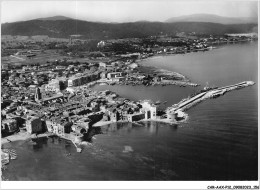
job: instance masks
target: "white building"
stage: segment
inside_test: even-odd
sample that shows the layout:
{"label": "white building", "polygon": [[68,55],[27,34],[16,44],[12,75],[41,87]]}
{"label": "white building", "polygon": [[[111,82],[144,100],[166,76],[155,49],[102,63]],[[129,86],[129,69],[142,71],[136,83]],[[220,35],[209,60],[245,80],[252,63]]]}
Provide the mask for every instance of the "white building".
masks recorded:
{"label": "white building", "polygon": [[46,123],[48,131],[60,136],[64,136],[64,132],[65,132],[64,130],[64,126],[58,123],[51,121],[47,120]]}
{"label": "white building", "polygon": [[45,87],[45,91],[49,91],[56,92],[56,93],[60,92],[60,81],[55,79],[51,80]]}
{"label": "white building", "polygon": [[100,75],[98,71],[94,73],[77,74],[69,78],[68,83],[68,87],[76,86],[80,86],[88,83],[99,79],[100,77]]}
{"label": "white building", "polygon": [[144,100],[144,101],[140,103],[142,105],[141,112],[144,112],[145,114],[145,119],[156,119],[157,113],[157,107],[148,100]]}
{"label": "white building", "polygon": [[73,94],[75,93],[75,89],[71,88],[72,87],[67,87],[66,90],[67,91]]}
{"label": "white building", "polygon": [[112,72],[107,74],[107,78],[111,79],[115,78],[119,78],[124,77],[124,73],[120,72]]}
{"label": "white building", "polygon": [[99,63],[99,67],[101,67],[106,68],[106,64],[107,63],[101,62]]}
{"label": "white building", "polygon": [[8,132],[14,132],[18,129],[17,122],[15,119],[5,119],[7,120],[2,120],[2,129]]}

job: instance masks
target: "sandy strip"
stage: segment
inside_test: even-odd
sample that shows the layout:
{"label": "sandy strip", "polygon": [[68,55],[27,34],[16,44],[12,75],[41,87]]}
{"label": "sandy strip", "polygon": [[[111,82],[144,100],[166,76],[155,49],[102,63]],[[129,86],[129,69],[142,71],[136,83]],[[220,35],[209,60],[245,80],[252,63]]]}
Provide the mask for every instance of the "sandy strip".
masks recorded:
{"label": "sandy strip", "polygon": [[96,123],[92,126],[95,127],[99,127],[107,125],[114,123],[117,123],[113,121],[100,121]]}
{"label": "sandy strip", "polygon": [[30,137],[32,136],[28,133],[24,132],[19,132],[19,133],[5,137],[1,138],[1,144],[3,144],[16,141],[25,140],[32,138]]}

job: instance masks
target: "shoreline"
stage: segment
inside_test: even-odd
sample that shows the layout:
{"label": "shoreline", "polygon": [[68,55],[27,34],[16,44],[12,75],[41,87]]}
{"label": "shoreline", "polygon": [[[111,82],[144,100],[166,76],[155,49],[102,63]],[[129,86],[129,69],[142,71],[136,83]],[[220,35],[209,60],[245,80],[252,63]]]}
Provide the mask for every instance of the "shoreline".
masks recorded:
{"label": "shoreline", "polygon": [[[199,84],[194,82],[189,79],[186,75],[179,72],[160,68],[161,67],[152,66],[146,63],[143,62],[147,61],[147,62],[151,59],[156,59],[161,58],[165,56],[181,55],[185,55],[183,54],[160,54],[162,55],[157,54],[156,55],[140,59],[136,61],[139,67],[148,68],[153,69],[151,70],[155,73],[167,74],[167,73],[172,75],[172,76],[181,78],[181,80],[173,80],[169,82],[154,82],[153,86],[154,85],[168,85],[185,86],[194,86],[196,87],[201,85]],[[193,53],[192,51],[191,53]],[[197,53],[196,51],[195,53]]]}
{"label": "shoreline", "polygon": [[149,86],[162,85],[160,86],[173,85],[183,87],[189,86],[193,87],[197,87],[201,85],[200,84],[193,82],[186,76],[178,72],[160,68],[153,66],[148,66],[144,64],[140,63],[139,65],[138,63],[138,72],[144,73],[148,75],[155,75],[168,77],[170,78],[162,79],[158,81],[151,80],[148,84],[144,84],[143,82],[139,80],[133,81],[129,80],[121,81],[115,81],[108,79],[100,79],[94,82],[93,81],[91,85],[87,85],[85,86],[91,88],[97,84],[99,84],[105,85],[103,84],[112,85],[128,85],[135,86],[142,85]]}
{"label": "shoreline", "polygon": [[[175,124],[179,124],[179,122],[175,121],[175,122],[168,119],[142,119],[144,120],[134,121],[136,122],[124,121],[100,121],[94,124],[93,126],[94,128],[108,126],[112,124],[122,123],[130,123],[143,126],[143,125],[138,122],[156,122],[170,124],[170,125]],[[1,138],[1,146],[10,143],[20,141],[24,141],[32,139],[32,134],[30,134],[26,132],[18,132],[16,134]],[[51,134],[43,133],[36,136],[37,138],[53,136],[57,136],[55,134]],[[86,141],[82,141],[81,143],[88,142]],[[186,120],[185,118],[184,120]],[[58,135],[57,137],[59,137]],[[3,148],[2,146],[1,148]]]}
{"label": "shoreline", "polygon": [[31,139],[31,135],[29,133],[25,132],[19,132],[17,133],[6,137],[2,137],[1,140],[1,145],[2,145],[12,142],[20,141],[24,141],[30,139]]}
{"label": "shoreline", "polygon": [[244,40],[240,40],[238,41],[234,41],[236,42],[230,41],[228,42],[224,41],[214,42],[216,43],[212,42],[209,44],[213,45],[217,45],[216,47],[203,49],[199,49],[195,51],[186,52],[182,53],[168,53],[154,54],[154,55],[143,58],[138,59],[137,62],[140,62],[151,59],[155,59],[166,56],[180,55],[184,56],[185,54],[196,53],[202,52],[206,52],[216,49],[220,48],[218,46],[231,44],[231,45],[239,43],[243,42],[242,43],[252,42],[253,41]]}
{"label": "shoreline", "polygon": [[[244,81],[244,82],[219,88],[210,90],[210,91],[203,92],[189,99],[185,100],[187,102],[180,101],[177,105],[179,106],[174,105],[167,108],[166,107],[166,112],[173,110],[179,110],[185,113],[184,111],[207,99],[218,97],[225,94],[227,92],[243,88],[256,84],[252,81]],[[149,121],[154,122],[160,122],[172,125],[173,124],[179,124],[184,122],[188,120],[188,115],[186,114],[179,120],[178,121],[166,118],[146,119],[142,119],[138,121],[126,121],[122,120],[116,121],[100,121],[94,124],[93,125],[94,128],[97,127],[107,126],[112,124],[119,123],[130,123],[142,125],[138,122],[145,122]],[[7,143],[11,142],[20,141],[24,141],[29,139],[33,139],[33,135],[26,132],[21,132],[21,131],[17,133],[6,137],[1,138],[1,145],[7,144]],[[35,134],[35,137],[39,138],[43,137],[47,137],[55,135],[56,134],[50,133],[43,133],[36,136]]]}
{"label": "shoreline", "polygon": [[[18,133],[4,137],[1,138],[1,145],[2,145],[13,142],[20,141],[25,141],[27,140],[40,138],[45,137],[55,136],[57,135],[48,132],[46,133],[42,133],[34,136],[34,134],[30,134],[26,132],[18,132]],[[34,138],[35,137],[37,138]]]}
{"label": "shoreline", "polygon": [[159,119],[161,118],[153,119],[144,119],[137,121],[132,122],[128,121],[115,121],[101,122],[103,121],[99,122],[98,122],[93,125],[93,127],[100,127],[107,126],[112,124],[123,123],[130,123],[138,125],[142,125],[138,122],[155,122],[162,123],[171,124],[169,125],[174,124],[179,124],[180,122],[184,122],[186,121],[188,117],[187,116],[182,120],[178,121],[174,121],[170,119],[164,118],[166,119]]}

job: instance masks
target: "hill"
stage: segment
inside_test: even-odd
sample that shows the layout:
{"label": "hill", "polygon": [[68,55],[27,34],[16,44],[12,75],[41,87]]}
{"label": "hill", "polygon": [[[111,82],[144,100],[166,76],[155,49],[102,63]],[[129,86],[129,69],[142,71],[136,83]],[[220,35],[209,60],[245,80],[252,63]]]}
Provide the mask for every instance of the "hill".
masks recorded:
{"label": "hill", "polygon": [[174,35],[179,32],[183,32],[187,33],[192,32],[196,32],[196,34],[217,35],[222,35],[226,33],[242,33],[251,32],[258,24],[234,24],[226,25],[214,23],[198,22],[179,22],[175,23],[153,22],[144,22],[118,23],[109,23],[91,22],[79,20],[71,19],[67,19],[55,20],[51,19],[43,20],[44,19],[36,20],[27,21],[10,23],[5,23],[1,25],[2,35],[19,35],[26,36],[43,35],[47,35],[50,37],[63,38],[67,38],[73,34],[81,34],[84,38],[93,39],[106,39],[142,37],[147,37],[147,36],[163,34]]}
{"label": "hill", "polygon": [[257,17],[225,17],[212,14],[191,14],[193,15],[188,15],[177,17],[173,17],[166,20],[165,22],[171,23],[178,22],[206,22],[224,24],[243,24],[254,23],[254,24],[258,23],[258,21]]}
{"label": "hill", "polygon": [[62,16],[53,16],[53,17],[39,18],[34,20],[50,20],[48,21],[55,20],[71,20],[73,19],[68,17]]}

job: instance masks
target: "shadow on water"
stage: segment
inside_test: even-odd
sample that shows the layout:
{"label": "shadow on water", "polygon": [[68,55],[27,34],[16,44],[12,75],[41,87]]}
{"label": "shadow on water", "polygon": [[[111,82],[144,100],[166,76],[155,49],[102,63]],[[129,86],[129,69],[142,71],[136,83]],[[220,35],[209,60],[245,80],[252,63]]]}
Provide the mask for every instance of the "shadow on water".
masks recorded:
{"label": "shadow on water", "polygon": [[102,133],[101,127],[90,127],[88,131],[88,132],[83,134],[83,141],[91,142],[92,144],[92,137],[99,134],[103,134]]}
{"label": "shadow on water", "polygon": [[168,128],[172,131],[176,131],[178,129],[178,125],[176,124],[172,124],[170,125],[163,123],[148,121],[144,121],[146,122],[127,123],[118,123],[110,124],[105,126],[99,127],[90,127],[88,131],[88,132],[83,134],[83,141],[86,141],[91,143],[93,142],[92,139],[95,135],[112,133],[115,132],[122,130],[124,130],[127,132],[125,133],[130,133],[134,131],[138,131],[139,129],[139,133],[143,133],[144,130],[147,130],[148,133],[152,133],[156,135],[158,134],[160,126],[161,127],[170,127]]}
{"label": "shadow on water", "polygon": [[[95,135],[99,135],[101,134],[105,135],[109,133],[114,133],[118,131],[123,131],[127,133],[125,134],[129,134],[133,132],[136,132],[140,134],[143,133],[158,135],[159,131],[161,127],[166,127],[170,129],[168,130],[175,131],[179,128],[177,124],[168,125],[168,124],[150,121],[144,121],[146,122],[141,121],[141,122],[132,123],[128,122],[119,123],[115,123],[100,127],[93,127],[91,126],[87,132],[83,133],[83,135],[82,140],[91,143],[93,143],[93,138]],[[48,143],[52,143],[56,145],[63,143],[65,148],[66,149],[70,149],[72,145],[70,141],[65,140],[58,137],[39,137],[41,138],[31,139],[31,144],[33,148],[33,150],[38,151],[44,147],[48,147]]]}
{"label": "shadow on water", "polygon": [[38,150],[42,148],[44,147],[42,146],[48,146],[48,138],[44,137],[40,138],[34,139],[32,139],[33,147],[33,149],[37,151]]}

